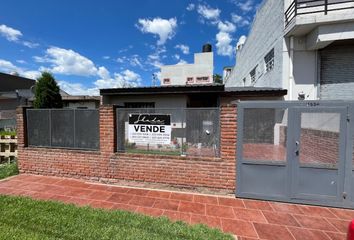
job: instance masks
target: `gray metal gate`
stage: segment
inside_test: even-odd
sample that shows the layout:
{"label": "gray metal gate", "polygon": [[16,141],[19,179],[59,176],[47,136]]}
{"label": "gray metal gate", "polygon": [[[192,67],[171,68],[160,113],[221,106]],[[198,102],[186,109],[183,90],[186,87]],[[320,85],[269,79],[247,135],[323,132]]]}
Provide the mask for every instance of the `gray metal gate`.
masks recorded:
{"label": "gray metal gate", "polygon": [[241,197],[291,202],[306,203],[320,205],[354,208],[353,140],[354,132],[354,102],[304,101],[289,102],[281,101],[253,101],[251,102],[239,102],[238,107],[237,165],[237,173],[236,196]]}

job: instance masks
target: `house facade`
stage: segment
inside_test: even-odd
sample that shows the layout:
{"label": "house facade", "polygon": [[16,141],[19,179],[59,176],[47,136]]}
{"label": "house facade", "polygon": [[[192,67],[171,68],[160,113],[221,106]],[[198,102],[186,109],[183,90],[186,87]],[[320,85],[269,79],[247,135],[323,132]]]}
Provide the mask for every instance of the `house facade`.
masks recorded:
{"label": "house facade", "polygon": [[319,1],[297,0],[298,1],[287,0],[279,2],[278,0],[265,0],[260,7],[256,15],[248,37],[245,43],[237,48],[236,65],[227,79],[225,85],[227,87],[243,86],[283,88],[289,90],[284,100],[315,100],[319,99],[328,100],[342,99],[346,100],[353,99],[354,91],[354,1],[350,0],[340,1],[341,0]]}
{"label": "house facade", "polygon": [[166,65],[161,67],[161,86],[178,85],[188,85],[213,84],[213,56],[212,47],[209,43],[203,46],[202,53],[194,53],[194,64],[186,64]]}

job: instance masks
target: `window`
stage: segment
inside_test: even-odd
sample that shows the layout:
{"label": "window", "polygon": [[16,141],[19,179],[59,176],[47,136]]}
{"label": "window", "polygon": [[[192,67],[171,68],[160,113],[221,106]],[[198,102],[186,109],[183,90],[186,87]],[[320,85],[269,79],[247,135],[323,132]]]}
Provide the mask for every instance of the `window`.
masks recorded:
{"label": "window", "polygon": [[124,105],[125,108],[155,108],[155,103],[153,102],[125,102]]}
{"label": "window", "polygon": [[251,84],[252,83],[253,85],[256,81],[256,71],[257,65],[250,73]]}
{"label": "window", "polygon": [[209,81],[209,77],[198,77],[196,78],[197,82],[208,82]]}
{"label": "window", "polygon": [[164,80],[163,78],[163,84],[170,84],[171,82],[169,78],[165,78]]}
{"label": "window", "polygon": [[269,52],[267,54],[264,58],[265,64],[265,68],[266,72],[267,72],[271,71],[274,67],[274,48]]}
{"label": "window", "polygon": [[187,77],[187,84],[193,83],[194,82],[194,78],[192,77]]}
{"label": "window", "polygon": [[243,86],[246,86],[246,78],[243,78]]}

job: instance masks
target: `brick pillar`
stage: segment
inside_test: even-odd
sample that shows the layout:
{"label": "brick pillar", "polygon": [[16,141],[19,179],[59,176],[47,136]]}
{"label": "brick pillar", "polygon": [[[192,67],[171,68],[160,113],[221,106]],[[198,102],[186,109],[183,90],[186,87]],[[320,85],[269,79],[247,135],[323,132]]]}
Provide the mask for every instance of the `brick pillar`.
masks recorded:
{"label": "brick pillar", "polygon": [[237,132],[237,109],[236,105],[231,105],[222,105],[221,108],[220,118],[221,134],[221,138],[220,151],[222,160],[225,164],[226,169],[224,171],[224,176],[227,180],[227,188],[235,189],[236,185],[236,154]]}
{"label": "brick pillar", "polygon": [[115,126],[115,111],[113,106],[109,105],[101,105],[99,110],[100,114],[100,120],[99,124],[100,132],[100,151],[102,155],[108,156],[114,153],[116,149],[115,137],[116,133]]}
{"label": "brick pillar", "polygon": [[27,145],[27,131],[26,114],[26,110],[31,107],[22,106],[19,106],[16,110],[17,133],[17,143],[18,155],[17,159],[20,172],[22,172],[22,166],[24,158],[25,158],[24,153],[24,149]]}

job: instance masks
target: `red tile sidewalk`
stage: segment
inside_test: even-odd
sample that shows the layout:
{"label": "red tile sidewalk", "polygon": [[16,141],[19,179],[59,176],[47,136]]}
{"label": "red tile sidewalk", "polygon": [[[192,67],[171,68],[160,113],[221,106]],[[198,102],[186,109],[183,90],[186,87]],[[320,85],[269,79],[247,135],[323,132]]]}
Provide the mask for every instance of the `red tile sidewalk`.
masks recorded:
{"label": "red tile sidewalk", "polygon": [[20,175],[0,182],[0,194],[28,196],[36,199],[53,200],[80,205],[89,205],[93,207],[111,209],[121,209],[154,216],[166,216],[173,220],[182,220],[190,224],[203,223],[213,227],[219,228],[226,232],[230,232],[243,240],[259,239],[284,240],[331,240],[345,239],[345,233],[350,220],[354,218],[354,211],[350,210],[290,204],[233,198],[218,196],[211,196],[195,194],[132,188],[98,184],[70,179],[42,176],[27,175]]}

